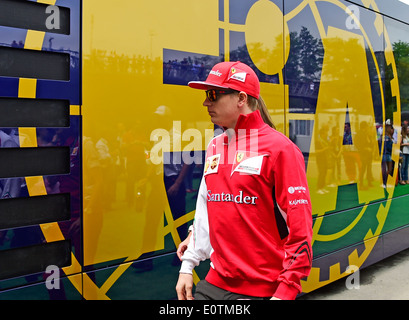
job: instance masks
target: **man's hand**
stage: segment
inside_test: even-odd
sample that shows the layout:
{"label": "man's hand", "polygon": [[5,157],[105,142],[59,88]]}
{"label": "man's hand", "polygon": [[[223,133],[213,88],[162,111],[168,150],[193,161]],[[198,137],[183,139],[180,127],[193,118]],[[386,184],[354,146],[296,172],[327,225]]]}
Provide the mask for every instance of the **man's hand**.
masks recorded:
{"label": "man's hand", "polygon": [[178,299],[179,300],[192,300],[194,299],[192,294],[193,282],[193,278],[192,274],[180,273],[176,288]]}

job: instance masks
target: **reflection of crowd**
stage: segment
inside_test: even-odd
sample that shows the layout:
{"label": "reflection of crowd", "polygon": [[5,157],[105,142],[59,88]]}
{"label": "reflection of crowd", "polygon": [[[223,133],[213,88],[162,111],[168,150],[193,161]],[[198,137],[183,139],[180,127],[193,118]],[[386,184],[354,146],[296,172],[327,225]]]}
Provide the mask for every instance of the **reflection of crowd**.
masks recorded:
{"label": "reflection of crowd", "polygon": [[326,123],[319,129],[315,138],[315,153],[318,172],[316,192],[319,194],[325,194],[329,192],[328,187],[336,187],[341,181],[341,159],[344,161],[346,178],[349,184],[358,183],[358,187],[363,190],[373,186],[375,179],[372,170],[373,162],[380,154],[381,160],[382,187],[386,188],[388,176],[393,176],[395,165],[392,155],[393,145],[399,143],[401,147],[401,153],[398,170],[399,174],[398,180],[401,185],[409,184],[408,176],[409,158],[409,132],[407,121],[403,121],[401,129],[401,141],[398,141],[398,132],[389,119],[382,125],[377,125],[378,150],[371,137],[371,130],[375,130],[368,122],[362,121],[359,126],[359,131],[355,133],[351,132],[351,127],[349,122],[345,123],[342,139],[342,148],[338,148],[341,137],[337,137],[338,127],[333,127],[331,131]]}
{"label": "reflection of crowd", "polygon": [[196,60],[192,61],[191,59],[185,58],[181,61],[176,60],[178,59],[170,60],[164,63],[164,77],[165,79],[169,78],[180,79],[199,80],[204,78],[208,71],[204,63]]}
{"label": "reflection of crowd", "polygon": [[[382,158],[382,168],[383,186],[386,186],[388,174],[392,177],[395,163],[392,159],[392,152],[393,144],[399,143],[401,148],[400,152],[400,156],[398,166],[398,173],[397,182],[402,185],[409,184],[408,175],[409,151],[408,120],[403,121],[401,128],[401,138],[398,142],[398,130],[394,128],[394,127],[389,118],[385,123],[385,133],[383,136],[383,140],[384,146]],[[380,146],[382,142],[382,126],[378,130],[378,135]]]}
{"label": "reflection of crowd", "polygon": [[[186,194],[196,192],[191,183],[194,165],[190,163],[183,163],[185,159],[180,151],[173,152],[172,141],[181,141],[182,135],[181,128],[175,128],[170,108],[164,106],[160,106],[145,119],[132,119],[132,122],[118,123],[115,135],[107,131],[101,133],[101,138],[84,137],[84,232],[87,236],[87,246],[84,251],[87,259],[93,261],[99,244],[98,239],[102,224],[112,212],[124,212],[129,219],[134,220],[138,223],[133,227],[137,241],[133,244],[135,248],[135,253],[142,253],[148,255],[153,252],[164,248],[163,238],[164,213],[169,207],[172,218],[176,220],[186,214]],[[144,271],[152,268],[152,260],[137,263],[137,271]],[[176,229],[183,237],[187,232],[188,225],[184,224]],[[164,146],[160,153],[153,152],[155,146],[159,149]],[[169,141],[164,140],[163,133],[168,133]],[[190,185],[184,184],[190,181]]]}

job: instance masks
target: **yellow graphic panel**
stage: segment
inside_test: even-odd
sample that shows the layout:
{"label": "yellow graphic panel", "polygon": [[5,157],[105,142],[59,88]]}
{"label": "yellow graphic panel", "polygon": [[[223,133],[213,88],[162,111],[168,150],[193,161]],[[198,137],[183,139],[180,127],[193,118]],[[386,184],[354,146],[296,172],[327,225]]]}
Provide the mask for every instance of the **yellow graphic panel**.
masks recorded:
{"label": "yellow graphic panel", "polygon": [[[380,178],[381,166],[381,161],[378,150],[378,144],[376,132],[374,125],[375,117],[373,109],[372,94],[363,37],[350,32],[329,27],[327,39],[323,39],[324,48],[326,53],[323,63],[322,73],[310,153],[315,156],[315,165],[310,161],[307,173],[308,181],[317,180],[317,190],[323,189],[324,185],[320,185],[320,175],[323,171],[323,161],[336,161],[332,159],[326,159],[333,154],[332,150],[340,150],[341,170],[339,185],[357,183],[360,203],[366,203],[372,200],[380,199],[384,195]],[[322,213],[335,210],[336,192],[326,197],[326,201],[322,201],[320,193],[312,192],[312,202],[315,212]],[[364,184],[364,177],[357,174],[361,172],[362,161],[368,161],[368,175],[365,180],[369,180],[370,187],[362,191]],[[346,135],[350,135],[350,139],[346,140]]]}
{"label": "yellow graphic panel", "polygon": [[[83,5],[84,26],[83,79],[83,99],[82,112],[83,116],[84,232],[84,265],[90,265],[117,259],[135,259],[144,253],[164,249],[165,212],[168,202],[164,181],[163,163],[153,164],[150,158],[150,151],[154,145],[150,134],[156,129],[170,130],[175,120],[179,126],[181,133],[193,128],[200,133],[200,151],[205,149],[205,131],[214,129],[202,104],[205,97],[203,93],[181,86],[163,84],[163,48],[191,51],[214,56],[219,54],[218,27],[217,20],[218,4],[214,1],[208,2],[182,1],[175,3],[162,1],[158,11],[158,3],[143,0],[136,6],[133,0],[119,2],[114,10],[98,1],[86,1]],[[187,135],[186,139],[179,138],[169,151],[181,151],[193,141]],[[180,15],[181,6],[188,13]],[[106,21],[112,21],[107,26]],[[185,28],[189,25],[195,28]]]}

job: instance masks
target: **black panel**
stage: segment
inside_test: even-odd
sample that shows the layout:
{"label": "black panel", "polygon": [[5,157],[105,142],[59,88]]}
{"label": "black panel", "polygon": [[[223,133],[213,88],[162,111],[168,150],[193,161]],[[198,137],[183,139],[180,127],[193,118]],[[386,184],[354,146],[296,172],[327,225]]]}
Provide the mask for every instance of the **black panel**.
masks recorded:
{"label": "black panel", "polygon": [[52,52],[48,52],[5,47],[0,47],[0,76],[29,78],[57,80],[69,80],[70,76],[70,58],[69,54]]}
{"label": "black panel", "polygon": [[0,149],[0,163],[2,164],[0,167],[0,178],[22,177],[64,174],[70,173],[70,152],[69,147],[52,147],[48,148],[6,148]]}
{"label": "black panel", "polygon": [[70,241],[67,240],[61,241],[33,246],[0,251],[0,280],[36,273],[45,272],[47,267],[53,265],[61,268],[67,266],[71,265],[71,246]]}
{"label": "black panel", "polygon": [[0,200],[0,229],[6,229],[33,225],[68,220],[70,219],[70,194],[58,194],[52,195],[23,198],[5,199]]}
{"label": "black panel", "polygon": [[70,120],[69,100],[52,100],[30,99],[4,98],[0,98],[0,127],[69,127]]}
{"label": "black panel", "polygon": [[[59,10],[50,10],[46,12],[48,5],[28,1],[8,0],[0,0],[0,25],[11,27],[13,27],[63,34],[70,34],[70,9],[63,7],[57,7]],[[47,18],[51,24],[53,28],[47,28]],[[56,9],[56,7],[49,7],[52,8]]]}

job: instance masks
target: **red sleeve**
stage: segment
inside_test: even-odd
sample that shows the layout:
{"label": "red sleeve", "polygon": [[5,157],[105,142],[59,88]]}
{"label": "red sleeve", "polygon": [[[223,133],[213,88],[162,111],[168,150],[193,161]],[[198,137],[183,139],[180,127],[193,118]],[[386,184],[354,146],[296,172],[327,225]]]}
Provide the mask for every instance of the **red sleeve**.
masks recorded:
{"label": "red sleeve", "polygon": [[275,181],[275,194],[277,203],[281,212],[286,219],[287,228],[289,232],[284,244],[285,256],[283,263],[283,269],[278,277],[279,285],[277,290],[274,296],[281,299],[295,299],[296,295],[302,291],[300,283],[302,278],[308,276],[312,265],[312,250],[311,246],[312,232],[312,213],[310,196],[306,178],[304,157],[301,152],[295,144],[290,143],[282,149],[276,160],[274,173]]}

